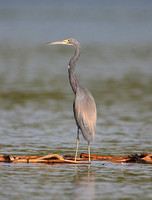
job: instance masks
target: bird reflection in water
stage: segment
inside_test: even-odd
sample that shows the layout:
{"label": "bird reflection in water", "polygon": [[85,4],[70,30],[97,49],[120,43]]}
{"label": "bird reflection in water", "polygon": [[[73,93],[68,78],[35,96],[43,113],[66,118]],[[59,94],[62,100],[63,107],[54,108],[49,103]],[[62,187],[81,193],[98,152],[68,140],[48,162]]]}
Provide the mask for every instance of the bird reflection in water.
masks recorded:
{"label": "bird reflection in water", "polygon": [[73,196],[75,200],[79,200],[84,199],[91,200],[95,199],[96,190],[95,185],[95,175],[93,170],[91,170],[90,165],[86,167],[88,168],[81,166],[77,166],[76,171],[75,179],[74,180],[74,186],[75,186],[73,190]]}

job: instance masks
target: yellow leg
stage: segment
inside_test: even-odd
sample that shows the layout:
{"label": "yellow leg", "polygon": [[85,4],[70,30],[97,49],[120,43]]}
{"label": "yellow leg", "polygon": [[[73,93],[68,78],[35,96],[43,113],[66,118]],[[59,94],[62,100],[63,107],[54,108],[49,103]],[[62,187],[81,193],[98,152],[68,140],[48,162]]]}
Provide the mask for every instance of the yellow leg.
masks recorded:
{"label": "yellow leg", "polygon": [[77,139],[76,149],[75,158],[75,162],[77,158],[78,147],[79,143],[79,130],[78,128]]}
{"label": "yellow leg", "polygon": [[88,142],[88,151],[89,159],[89,163],[91,161],[90,156],[90,142]]}

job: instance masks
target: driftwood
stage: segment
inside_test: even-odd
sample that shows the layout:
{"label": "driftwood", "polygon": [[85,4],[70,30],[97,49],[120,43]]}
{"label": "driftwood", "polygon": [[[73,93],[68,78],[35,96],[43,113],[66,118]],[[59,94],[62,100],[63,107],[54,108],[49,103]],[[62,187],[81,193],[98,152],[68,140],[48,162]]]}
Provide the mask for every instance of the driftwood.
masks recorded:
{"label": "driftwood", "polygon": [[19,156],[15,157],[11,155],[4,155],[0,154],[0,162],[4,162],[21,163],[44,163],[48,164],[63,163],[80,164],[86,164],[86,162],[81,161],[77,161],[69,160],[65,159],[57,154],[53,154],[40,157],[41,156]]}
{"label": "driftwood", "polygon": [[[136,154],[132,155],[116,156],[109,156],[95,155],[91,155],[91,160],[98,161],[109,161],[119,163],[137,163],[148,164],[152,164],[152,154],[148,153],[143,153],[145,154]],[[84,159],[88,158],[88,154],[86,154],[82,153],[80,156],[82,158],[86,158]]]}
{"label": "driftwood", "polygon": [[[88,154],[86,154],[82,153],[77,159],[77,161],[74,161],[74,155],[66,155],[63,157],[57,154],[53,154],[44,156],[17,156],[17,157],[10,155],[4,155],[0,154],[0,162],[4,162],[11,163],[9,162],[16,163],[39,163],[54,164],[59,163],[64,164],[62,163],[77,164],[89,164],[88,159]],[[119,163],[135,163],[148,164],[152,164],[152,154],[148,153],[144,153],[146,154],[142,154],[136,155],[138,154],[133,155],[115,156],[109,156],[95,155],[91,155],[91,161],[107,161]]]}

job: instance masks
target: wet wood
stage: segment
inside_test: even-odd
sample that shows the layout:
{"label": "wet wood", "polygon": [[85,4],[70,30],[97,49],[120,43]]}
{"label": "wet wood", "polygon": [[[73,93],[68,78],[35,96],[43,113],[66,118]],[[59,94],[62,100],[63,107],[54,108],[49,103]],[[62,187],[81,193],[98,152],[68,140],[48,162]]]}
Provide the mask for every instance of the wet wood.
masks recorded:
{"label": "wet wood", "polygon": [[77,161],[69,160],[65,159],[61,156],[57,154],[52,154],[44,156],[19,156],[15,157],[11,155],[4,155],[0,154],[0,162],[4,162],[19,163],[45,163],[49,164],[53,163],[51,164],[58,163],[62,163],[79,164],[85,164],[89,162]]}
{"label": "wet wood", "polygon": [[[5,162],[10,163],[8,162],[15,163],[41,163],[52,164],[59,163],[64,164],[62,163],[77,164],[89,164],[88,159],[88,154],[86,154],[82,153],[77,159],[77,161],[74,161],[74,155],[66,155],[63,157],[57,154],[52,154],[44,156],[20,156],[4,155],[0,154],[0,162]],[[119,163],[133,163],[148,164],[152,164],[152,154],[148,153],[143,154],[126,155],[122,156],[111,156],[95,155],[91,155],[91,161],[107,161]]]}
{"label": "wet wood", "polygon": [[[152,154],[148,153],[144,153],[146,154],[136,154],[132,155],[116,156],[111,156],[95,155],[91,155],[91,160],[94,161],[107,161],[119,163],[137,163],[148,164],[152,164]],[[79,156],[81,157],[76,159],[78,160],[81,161],[87,161],[88,159],[88,154],[83,153]],[[73,160],[74,158],[74,156],[72,155],[68,155],[64,156],[65,159],[69,159]]]}
{"label": "wet wood", "polygon": [[[140,155],[136,154],[132,155],[116,156],[107,156],[95,155],[91,155],[91,160],[98,161],[108,161],[120,163],[137,163],[148,164],[152,164],[152,154],[144,153],[146,154],[138,154]],[[88,160],[88,154],[85,154],[83,153],[79,156],[84,159],[84,158],[86,159],[87,158]]]}

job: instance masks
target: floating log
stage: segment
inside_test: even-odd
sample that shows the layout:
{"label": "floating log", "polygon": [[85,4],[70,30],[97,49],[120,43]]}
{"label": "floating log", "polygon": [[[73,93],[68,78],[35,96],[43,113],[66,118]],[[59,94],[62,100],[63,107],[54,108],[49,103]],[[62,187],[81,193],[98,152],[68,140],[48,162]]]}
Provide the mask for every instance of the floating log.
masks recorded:
{"label": "floating log", "polygon": [[[66,155],[63,157],[57,154],[52,154],[44,156],[17,156],[17,157],[10,155],[4,155],[0,154],[0,162],[15,163],[41,163],[52,164],[59,163],[64,164],[62,163],[77,164],[89,164],[88,159],[88,154],[82,153],[77,159],[77,161],[74,161],[74,155]],[[107,161],[119,163],[133,163],[148,164],[152,164],[152,154],[148,153],[143,154],[126,155],[122,156],[109,156],[95,155],[91,155],[91,161]]]}
{"label": "floating log", "polygon": [[[91,160],[102,161],[108,161],[120,163],[137,163],[148,164],[152,164],[152,154],[144,153],[146,154],[136,154],[132,155],[116,156],[105,156],[95,155],[91,155]],[[85,154],[83,153],[79,156],[83,158],[88,158],[88,154]]]}
{"label": "floating log", "polygon": [[[107,161],[119,163],[135,163],[148,164],[152,164],[152,154],[148,153],[144,153],[142,154],[125,155],[123,156],[111,156],[95,155],[90,155],[91,159],[91,161]],[[77,160],[82,161],[87,161],[89,156],[87,155],[89,154],[81,153],[80,158],[77,158]],[[63,157],[66,159],[71,160],[75,159],[73,155],[67,155]]]}
{"label": "floating log", "polygon": [[15,157],[11,155],[4,155],[0,154],[0,162],[6,162],[10,163],[8,162],[15,163],[45,163],[49,164],[62,163],[81,164],[85,164],[87,163],[88,165],[88,162],[78,161],[69,160],[65,159],[61,156],[57,154],[52,154],[44,156],[19,156]]}

